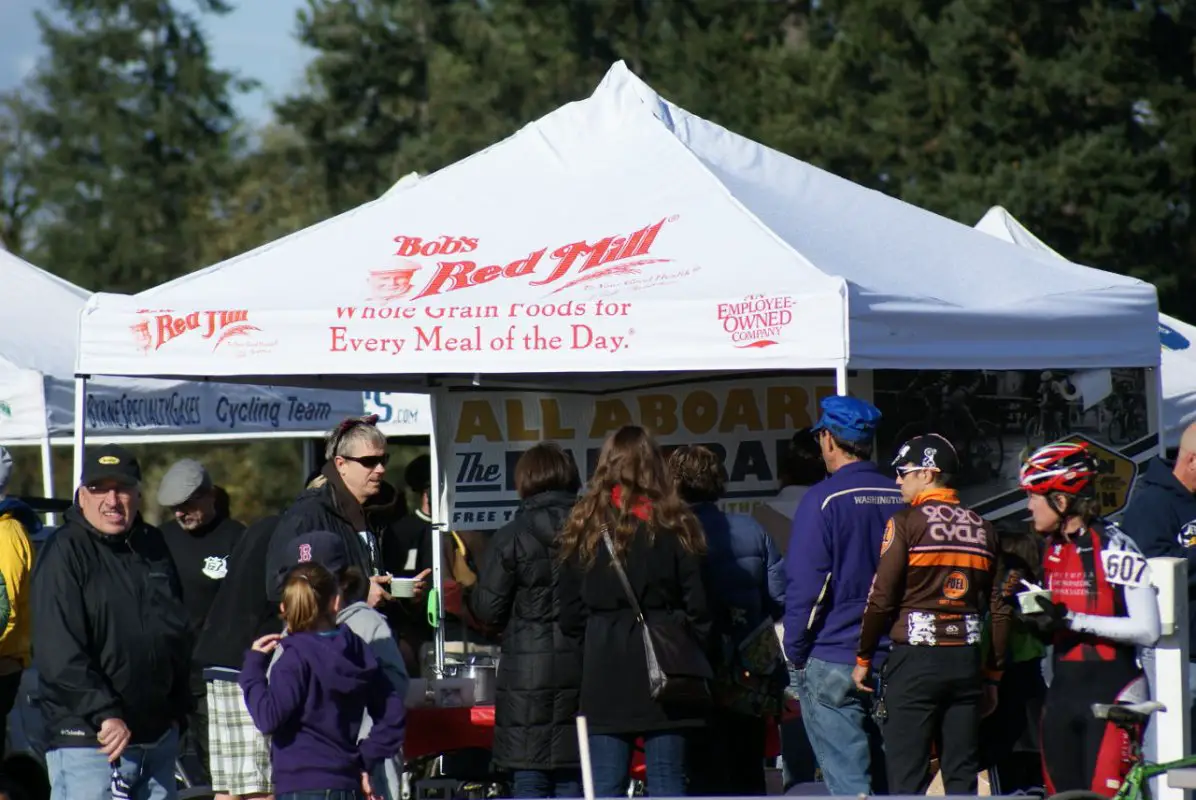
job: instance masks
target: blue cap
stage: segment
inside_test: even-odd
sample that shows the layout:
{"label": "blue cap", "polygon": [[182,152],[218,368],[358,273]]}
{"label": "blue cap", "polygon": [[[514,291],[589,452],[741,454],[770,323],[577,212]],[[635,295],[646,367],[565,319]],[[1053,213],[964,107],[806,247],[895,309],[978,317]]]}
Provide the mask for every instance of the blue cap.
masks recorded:
{"label": "blue cap", "polygon": [[834,395],[824,398],[820,404],[822,415],[814,427],[814,431],[827,430],[840,440],[851,443],[866,443],[871,441],[875,435],[881,416],[880,411],[872,404],[854,397]]}

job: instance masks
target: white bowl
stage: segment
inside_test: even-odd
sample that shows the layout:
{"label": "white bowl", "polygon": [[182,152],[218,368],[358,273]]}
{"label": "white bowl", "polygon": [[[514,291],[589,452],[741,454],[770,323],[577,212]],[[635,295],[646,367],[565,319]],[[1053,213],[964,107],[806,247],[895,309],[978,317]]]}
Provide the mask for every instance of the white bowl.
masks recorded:
{"label": "white bowl", "polygon": [[389,592],[393,597],[400,598],[411,598],[415,596],[415,588],[417,581],[413,578],[396,578],[391,579],[389,586]]}

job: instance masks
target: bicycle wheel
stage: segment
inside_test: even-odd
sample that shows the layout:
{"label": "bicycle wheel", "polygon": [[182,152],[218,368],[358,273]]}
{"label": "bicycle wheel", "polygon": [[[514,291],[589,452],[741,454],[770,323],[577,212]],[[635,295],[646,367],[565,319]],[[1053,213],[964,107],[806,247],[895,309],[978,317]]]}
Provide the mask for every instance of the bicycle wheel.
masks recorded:
{"label": "bicycle wheel", "polygon": [[1048,800],[1107,800],[1106,796],[1090,790],[1070,790],[1055,794],[1050,796]]}
{"label": "bicycle wheel", "polygon": [[1027,445],[1032,449],[1036,449],[1039,438],[1042,433],[1042,422],[1041,417],[1036,415],[1028,418],[1024,425],[1024,433]]}
{"label": "bicycle wheel", "polygon": [[999,477],[1002,471],[1004,456],[1004,446],[999,429],[993,424],[981,421],[978,425],[978,438],[972,445],[972,459],[975,466],[982,467],[987,473],[986,478],[994,478]]}
{"label": "bicycle wheel", "polygon": [[1108,429],[1108,435],[1109,443],[1116,445],[1125,443],[1126,437],[1125,424],[1120,414],[1111,419]]}

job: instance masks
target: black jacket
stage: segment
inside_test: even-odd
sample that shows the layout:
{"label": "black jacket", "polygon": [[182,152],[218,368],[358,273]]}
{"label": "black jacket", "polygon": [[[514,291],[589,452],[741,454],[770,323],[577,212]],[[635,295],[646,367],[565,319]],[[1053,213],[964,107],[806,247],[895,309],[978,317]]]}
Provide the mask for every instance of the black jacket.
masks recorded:
{"label": "black jacket", "polygon": [[469,597],[470,609],[482,624],[505,630],[496,689],[496,714],[493,756],[495,763],[509,769],[554,769],[579,765],[575,720],[578,710],[582,663],[580,643],[563,635],[558,619],[559,611],[556,589],[559,571],[554,540],[563,527],[577,496],[566,492],[545,492],[524,500],[515,517],[495,534],[485,553],[478,580]]}
{"label": "black jacket", "polygon": [[280,633],[283,628],[277,605],[267,597],[261,577],[265,571],[269,544],[280,517],[270,516],[256,522],[240,535],[229,557],[228,571],[209,610],[206,622],[196,644],[194,661],[204,667],[218,667],[240,670],[246,652],[257,638],[270,633]]}
{"label": "black jacket", "polygon": [[[344,541],[351,565],[358,567],[366,577],[382,572],[381,547],[385,525],[377,516],[368,515],[344,487],[331,464],[326,464],[323,473],[328,480],[322,487],[305,490],[283,514],[271,538],[268,553],[265,580],[267,595],[276,603],[281,596],[281,579],[296,562],[293,543],[298,536],[315,531],[328,531],[340,535]],[[365,529],[371,534],[377,550],[373,555],[360,534]]]}
{"label": "black jacket", "polygon": [[[605,547],[599,545],[593,565],[583,570],[574,558],[567,562],[559,581],[560,625],[567,636],[584,637],[583,676],[579,710],[587,717],[590,733],[609,734],[639,733],[702,725],[699,711],[666,707],[650,698],[646,662],[640,628]],[[641,524],[626,553],[625,571],[645,614],[670,613],[685,621],[701,646],[708,646],[711,624],[701,572],[700,557],[684,550],[677,537],[666,532],[658,533],[650,543],[646,528]]]}
{"label": "black jacket", "polygon": [[135,744],[157,742],[173,724],[184,721],[191,705],[188,680],[192,641],[174,564],[160,532],[138,518],[127,536],[112,536],[98,533],[74,506],[39,554],[32,582],[34,633],[34,665],[39,675],[39,698],[50,747],[96,747],[96,735],[104,719],[121,718],[130,729]]}
{"label": "black jacket", "polygon": [[[1188,491],[1173,474],[1174,465],[1159,458],[1149,460],[1144,474],[1139,477],[1133,487],[1132,494],[1119,526],[1139,547],[1146,558],[1165,557],[1185,558],[1188,562],[1188,597],[1192,610],[1189,614],[1189,635],[1192,648],[1196,648],[1196,605],[1196,566],[1196,495]],[[1190,657],[1196,661],[1196,649],[1191,649]]]}

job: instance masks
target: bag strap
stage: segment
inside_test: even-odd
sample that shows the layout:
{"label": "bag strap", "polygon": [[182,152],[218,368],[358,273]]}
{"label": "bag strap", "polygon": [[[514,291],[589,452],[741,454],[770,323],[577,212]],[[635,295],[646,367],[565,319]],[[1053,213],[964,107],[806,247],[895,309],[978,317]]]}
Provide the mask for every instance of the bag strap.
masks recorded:
{"label": "bag strap", "polygon": [[615,552],[614,545],[607,526],[603,525],[602,534],[606,547],[611,557],[612,562],[631,606],[639,622],[644,623],[644,615],[623,567]]}

